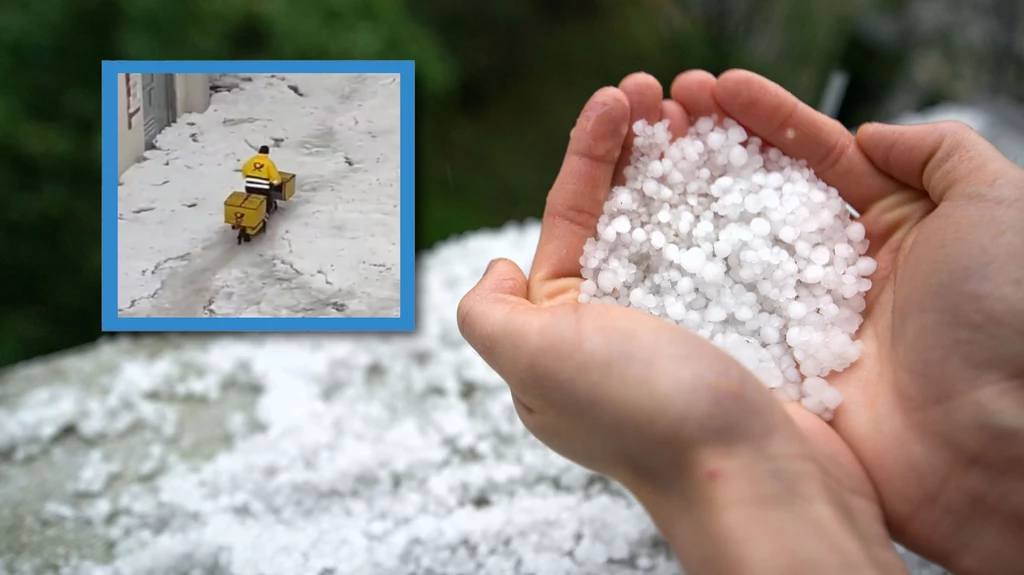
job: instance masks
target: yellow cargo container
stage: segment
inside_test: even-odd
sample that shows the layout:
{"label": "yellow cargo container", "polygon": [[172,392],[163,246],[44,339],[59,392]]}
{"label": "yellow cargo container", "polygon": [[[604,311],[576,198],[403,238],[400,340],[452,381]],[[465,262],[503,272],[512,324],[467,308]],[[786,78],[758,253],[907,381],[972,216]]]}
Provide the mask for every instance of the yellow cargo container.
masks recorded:
{"label": "yellow cargo container", "polygon": [[250,228],[259,228],[264,221],[266,213],[266,200],[264,196],[236,191],[231,193],[224,203],[224,214],[225,222],[235,227]]}
{"label": "yellow cargo container", "polygon": [[274,200],[287,201],[295,194],[296,178],[295,174],[284,172],[279,172],[281,179],[281,188],[280,193],[274,192]]}

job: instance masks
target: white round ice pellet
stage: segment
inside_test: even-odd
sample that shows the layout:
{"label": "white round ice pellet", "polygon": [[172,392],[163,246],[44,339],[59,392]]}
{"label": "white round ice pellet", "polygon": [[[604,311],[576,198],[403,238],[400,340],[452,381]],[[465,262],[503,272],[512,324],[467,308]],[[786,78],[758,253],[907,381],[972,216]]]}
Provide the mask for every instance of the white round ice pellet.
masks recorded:
{"label": "white round ice pellet", "polygon": [[749,158],[747,150],[742,145],[735,145],[729,150],[728,157],[729,163],[734,167],[738,168],[744,166],[747,162]]}
{"label": "white round ice pellet", "polygon": [[599,272],[596,282],[601,291],[607,294],[620,287],[621,283],[617,275],[613,270],[606,269]]}
{"label": "white round ice pellet", "polygon": [[754,313],[753,309],[746,305],[742,305],[737,307],[734,313],[734,317],[741,322],[745,322],[749,321],[754,317]]}
{"label": "white round ice pellet", "polygon": [[664,173],[664,164],[660,161],[652,161],[648,166],[647,171],[647,175],[653,178],[660,178]]}
{"label": "white round ice pellet", "polygon": [[680,263],[685,271],[692,274],[695,274],[701,271],[706,261],[706,255],[702,249],[698,247],[694,247],[687,250],[682,256]]}
{"label": "white round ice pellet", "polygon": [[632,305],[639,307],[644,307],[644,299],[647,294],[643,288],[638,287],[630,291],[629,296],[629,300]]}
{"label": "white round ice pellet", "polygon": [[630,231],[631,225],[628,217],[624,215],[620,215],[614,219],[611,223],[611,227],[613,227],[617,233],[627,233]]}
{"label": "white round ice pellet", "polygon": [[695,289],[695,285],[693,279],[688,276],[684,276],[677,282],[675,287],[678,294],[683,295],[687,295],[693,293]]}
{"label": "white round ice pellet", "polygon": [[722,282],[725,276],[725,268],[722,264],[715,262],[710,262],[705,265],[702,270],[702,275],[704,280],[709,283],[714,284]]}
{"label": "white round ice pellet", "polygon": [[866,235],[864,226],[859,222],[852,222],[846,229],[846,234],[849,239],[855,243],[864,240]]}
{"label": "white round ice pellet", "polygon": [[651,246],[655,249],[660,249],[664,247],[666,243],[666,239],[664,234],[660,230],[656,230],[651,233],[650,238],[650,242]]}
{"label": "white round ice pellet", "polygon": [[743,199],[743,204],[746,211],[751,214],[757,214],[764,206],[764,202],[760,195],[756,194],[749,194]]}
{"label": "white round ice pellet", "polygon": [[803,303],[799,301],[791,301],[787,308],[787,314],[791,320],[798,321],[804,318],[808,311],[807,306]]}
{"label": "white round ice pellet", "polygon": [[727,315],[722,307],[713,303],[708,306],[705,311],[704,317],[706,321],[714,323],[720,322],[726,319]]}
{"label": "white round ice pellet", "polygon": [[725,144],[727,140],[727,136],[725,132],[716,129],[707,135],[707,145],[712,150],[720,150]]}
{"label": "white round ice pellet", "polygon": [[711,235],[715,230],[714,224],[709,221],[703,220],[697,224],[694,229],[694,234],[698,237],[705,237]]}
{"label": "white round ice pellet", "polygon": [[771,231],[771,224],[763,218],[755,217],[750,221],[750,231],[756,236],[767,236]]}
{"label": "white round ice pellet", "polygon": [[831,251],[825,245],[817,245],[812,250],[810,254],[810,260],[815,264],[822,266],[826,265],[830,261]]}
{"label": "white round ice pellet", "polygon": [[747,139],[747,134],[745,130],[741,126],[737,125],[733,125],[727,128],[727,133],[729,141],[736,143],[741,143]]}
{"label": "white round ice pellet", "polygon": [[871,258],[862,256],[857,261],[855,265],[860,276],[865,277],[872,275],[877,270],[877,262]]}
{"label": "white round ice pellet", "polygon": [[666,305],[666,315],[671,319],[675,321],[681,321],[685,316],[687,311],[684,303],[678,300],[676,300]]}
{"label": "white round ice pellet", "polygon": [[821,281],[824,276],[824,269],[819,264],[813,264],[806,267],[804,271],[804,281],[811,284],[815,284]]}
{"label": "white round ice pellet", "polygon": [[797,238],[799,233],[797,229],[791,226],[787,225],[782,227],[779,231],[778,237],[782,241],[786,243],[793,243]]}
{"label": "white round ice pellet", "polygon": [[681,253],[677,244],[666,244],[663,249],[663,255],[668,261],[673,262],[677,262]]}
{"label": "white round ice pellet", "polygon": [[728,242],[721,240],[714,242],[713,246],[714,252],[716,257],[724,259],[729,257],[732,252],[732,245]]}
{"label": "white round ice pellet", "polygon": [[856,253],[852,246],[849,244],[844,242],[836,245],[834,249],[834,252],[838,258],[839,257],[848,259],[853,257]]}

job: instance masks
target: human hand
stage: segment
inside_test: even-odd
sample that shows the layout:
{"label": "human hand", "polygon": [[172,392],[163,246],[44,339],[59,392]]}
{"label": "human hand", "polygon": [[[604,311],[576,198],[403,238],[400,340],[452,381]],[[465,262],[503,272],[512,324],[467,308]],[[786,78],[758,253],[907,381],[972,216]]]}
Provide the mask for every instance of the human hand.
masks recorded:
{"label": "human hand", "polygon": [[[516,410],[530,431],[554,450],[587,467],[617,479],[633,491],[652,514],[689,572],[786,573],[811,570],[834,573],[887,570],[902,570],[889,541],[871,485],[855,459],[825,422],[795,407],[792,418],[759,381],[725,353],[693,333],[642,312],[616,306],[578,304],[582,246],[592,236],[614,178],[629,159],[629,125],[642,118],[652,123],[668,117],[675,134],[686,133],[690,119],[719,111],[715,98],[716,80],[708,74],[697,72],[681,75],[672,86],[673,99],[663,101],[662,88],[650,75],[632,75],[617,88],[600,89],[589,101],[572,132],[563,166],[549,195],[540,240],[529,279],[512,262],[497,260],[459,306],[459,325],[465,337],[510,386]],[[800,433],[801,426],[819,436],[813,443]]]}
{"label": "human hand", "polygon": [[878,265],[859,336],[865,344],[862,358],[848,369],[829,378],[847,397],[835,417],[834,428],[865,467],[878,491],[890,527],[901,542],[958,573],[1019,573],[1024,559],[1024,395],[1024,179],[1024,173],[966,125],[949,122],[906,127],[865,125],[853,137],[839,124],[805,106],[777,85],[746,71],[722,74],[715,89],[716,100],[725,112],[790,155],[807,158],[820,177],[839,190],[860,213]]}

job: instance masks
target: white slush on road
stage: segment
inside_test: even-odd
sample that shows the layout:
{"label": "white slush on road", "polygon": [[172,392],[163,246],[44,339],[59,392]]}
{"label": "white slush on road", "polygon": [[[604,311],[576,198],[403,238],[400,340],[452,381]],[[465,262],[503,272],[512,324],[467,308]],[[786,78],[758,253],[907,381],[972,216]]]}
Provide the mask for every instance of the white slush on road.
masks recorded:
{"label": "white slush on road", "polygon": [[838,191],[818,178],[803,160],[794,159],[752,137],[735,120],[705,117],[695,122],[686,135],[673,141],[667,120],[651,125],[645,121],[635,123],[631,163],[624,171],[626,184],[613,188],[597,227],[597,235],[585,244],[579,301],[614,304],[640,309],[687,328],[721,347],[756,375],[782,401],[798,400],[809,410],[829,421],[844,397],[823,379],[827,374],[845,369],[860,357],[862,343],[853,339],[860,325],[876,261],[865,255],[869,246],[863,225],[853,219]]}

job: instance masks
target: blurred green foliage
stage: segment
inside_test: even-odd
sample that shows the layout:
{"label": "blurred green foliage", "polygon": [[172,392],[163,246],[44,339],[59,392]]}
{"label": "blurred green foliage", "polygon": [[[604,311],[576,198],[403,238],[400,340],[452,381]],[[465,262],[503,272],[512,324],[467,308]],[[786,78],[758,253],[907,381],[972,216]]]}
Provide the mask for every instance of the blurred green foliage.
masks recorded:
{"label": "blurred green foliage", "polygon": [[[578,110],[593,90],[640,69],[656,75],[667,88],[676,73],[695,66],[714,72],[741,66],[767,75],[814,104],[830,70],[838,65],[855,66],[854,76],[879,91],[898,67],[898,54],[884,54],[883,62],[850,54],[857,18],[867,11],[902,4],[898,0],[815,2],[800,0],[520,0],[513,2],[470,2],[466,0],[96,0],[35,0],[6,3],[0,10],[0,66],[6,86],[0,96],[0,151],[6,200],[0,214],[0,240],[4,244],[0,306],[0,366],[94,340],[100,331],[100,59],[415,59],[417,63],[417,247],[422,249],[461,231],[539,215]],[[871,90],[864,90],[859,115],[872,112]]]}

